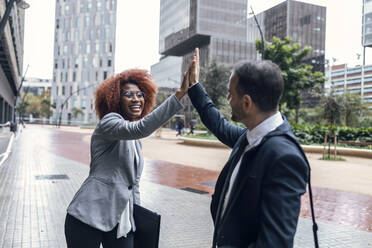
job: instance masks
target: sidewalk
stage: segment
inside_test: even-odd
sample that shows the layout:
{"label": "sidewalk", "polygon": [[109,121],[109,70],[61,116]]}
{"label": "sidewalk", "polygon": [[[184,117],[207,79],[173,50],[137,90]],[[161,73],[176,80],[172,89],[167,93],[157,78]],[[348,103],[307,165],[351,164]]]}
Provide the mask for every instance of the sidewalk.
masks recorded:
{"label": "sidewalk", "polygon": [[[87,158],[90,153],[85,151],[89,144],[83,144],[88,134],[81,134],[55,130],[51,128],[34,127],[29,125],[14,143],[12,155],[8,159],[0,168],[0,247],[6,248],[13,247],[65,247],[64,232],[64,219],[67,206],[76,191],[88,173]],[[165,166],[168,172],[177,171],[178,165],[157,160],[147,159],[143,177],[140,186],[142,202],[144,206],[159,212],[162,216],[160,247],[165,248],[181,247],[186,248],[202,248],[210,246],[213,227],[209,212],[210,196],[193,193],[174,187],[165,186],[154,182],[155,172],[167,182],[178,177],[174,182],[182,181],[182,174],[174,174],[164,179],[162,175],[163,171],[155,169],[161,166]],[[322,221],[318,221],[320,226],[319,235],[321,247],[372,247],[372,232],[361,231],[349,225]],[[298,229],[295,239],[295,247],[304,248],[313,246],[311,223],[308,218],[300,218]],[[344,209],[346,216],[364,210],[359,208],[348,209]],[[193,170],[195,174],[201,172],[196,168],[185,166],[185,170]],[[61,147],[65,147],[67,151],[62,151]],[[337,206],[328,206],[328,208],[337,208]]]}

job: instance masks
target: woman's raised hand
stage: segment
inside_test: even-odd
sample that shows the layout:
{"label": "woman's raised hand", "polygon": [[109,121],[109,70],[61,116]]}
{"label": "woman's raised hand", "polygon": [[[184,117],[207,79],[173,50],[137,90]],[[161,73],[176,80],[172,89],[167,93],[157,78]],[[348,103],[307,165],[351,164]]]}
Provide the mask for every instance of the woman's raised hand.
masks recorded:
{"label": "woman's raised hand", "polygon": [[176,91],[175,96],[180,100],[187,92],[189,87],[199,81],[199,51],[197,47],[194,52],[193,60],[191,62],[189,66],[187,71],[185,72],[183,80],[181,85],[180,88]]}
{"label": "woman's raised hand", "polygon": [[199,49],[197,48],[195,48],[193,59],[190,65],[188,70],[190,75],[189,76],[189,82],[190,86],[198,82],[199,82],[199,74],[200,70],[199,59]]}

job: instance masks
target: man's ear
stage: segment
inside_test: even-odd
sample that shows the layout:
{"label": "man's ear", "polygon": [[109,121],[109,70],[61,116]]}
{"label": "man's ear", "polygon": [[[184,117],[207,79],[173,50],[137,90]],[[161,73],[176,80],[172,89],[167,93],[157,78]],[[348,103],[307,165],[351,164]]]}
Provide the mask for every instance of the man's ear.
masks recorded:
{"label": "man's ear", "polygon": [[245,112],[249,111],[252,108],[253,104],[252,98],[247,94],[244,94],[242,98],[242,107],[244,111]]}

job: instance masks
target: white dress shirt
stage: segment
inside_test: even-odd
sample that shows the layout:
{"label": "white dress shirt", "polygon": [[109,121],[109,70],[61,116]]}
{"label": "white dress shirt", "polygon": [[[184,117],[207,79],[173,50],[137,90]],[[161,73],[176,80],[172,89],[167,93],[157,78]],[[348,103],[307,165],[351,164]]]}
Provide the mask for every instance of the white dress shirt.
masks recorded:
{"label": "white dress shirt", "polygon": [[[120,219],[119,224],[117,231],[117,238],[124,237],[126,238],[128,233],[130,232],[132,228],[132,224],[130,218],[130,207],[132,206],[133,196],[134,195],[130,194],[130,197],[128,202],[122,214]],[[135,154],[135,159],[134,163],[136,164],[139,160],[139,158],[135,142],[133,139],[133,143]]]}
{"label": "white dress shirt", "polygon": [[224,202],[222,212],[222,217],[223,215],[225,210],[231,194],[232,189],[240,167],[242,158],[243,156],[246,152],[259,144],[264,136],[278,127],[283,123],[283,119],[281,114],[278,110],[278,112],[265,120],[258,125],[250,131],[248,130],[246,135],[248,142],[248,144],[233,171],[230,180],[229,185]]}

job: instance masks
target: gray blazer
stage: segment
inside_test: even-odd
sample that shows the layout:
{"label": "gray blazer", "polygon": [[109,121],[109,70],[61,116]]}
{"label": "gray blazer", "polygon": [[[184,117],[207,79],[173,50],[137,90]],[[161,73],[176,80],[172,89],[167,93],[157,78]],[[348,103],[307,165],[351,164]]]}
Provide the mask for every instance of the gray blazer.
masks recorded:
{"label": "gray blazer", "polygon": [[[94,131],[91,140],[91,159],[89,175],[75,195],[67,210],[68,213],[83,222],[93,227],[103,231],[111,231],[118,223],[131,194],[136,204],[140,204],[139,183],[144,164],[140,141],[137,140],[148,136],[168,120],[178,111],[182,109],[182,105],[173,94],[157,108],[141,120],[133,122],[129,122],[117,113],[108,113],[101,119]],[[132,139],[134,140],[140,161],[135,161],[135,152]]]}

